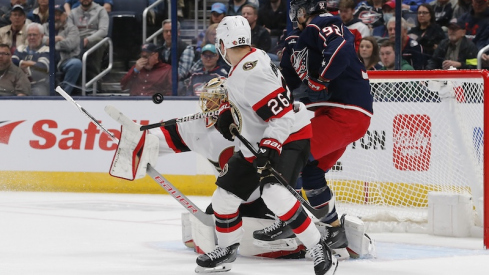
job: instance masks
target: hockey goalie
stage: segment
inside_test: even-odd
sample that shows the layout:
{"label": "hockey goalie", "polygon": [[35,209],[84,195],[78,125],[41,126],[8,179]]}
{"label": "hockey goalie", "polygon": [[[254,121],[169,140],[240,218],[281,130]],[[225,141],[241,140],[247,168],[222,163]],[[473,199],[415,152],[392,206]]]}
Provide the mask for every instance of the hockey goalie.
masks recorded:
{"label": "hockey goalie", "polygon": [[[129,119],[124,117],[114,117],[122,125],[121,138],[110,169],[110,175],[117,177],[132,180],[144,177],[147,164],[154,166],[158,157],[163,155],[193,151],[206,158],[215,167],[216,175],[220,172],[228,160],[234,153],[234,143],[223,138],[214,126],[217,117],[212,117],[176,123],[145,131],[140,131],[140,126]],[[302,258],[306,255],[305,248],[296,238],[288,236],[270,243],[260,243],[252,237],[254,231],[271,226],[276,221],[274,216],[257,193],[253,195],[246,203],[242,204],[239,210],[243,218],[243,226],[245,233],[239,252],[242,256],[256,256],[274,258]],[[213,226],[205,225],[190,213],[186,212],[182,214],[182,240],[186,246],[192,248],[198,253],[206,253],[211,251],[215,248],[216,240]],[[347,215],[342,218],[349,244],[348,249],[351,255],[362,257],[371,256],[373,249],[373,242],[365,235],[363,223],[360,219]],[[206,84],[200,96],[199,103],[201,110],[205,113],[212,112],[218,109],[222,100],[226,99],[226,78],[214,78]],[[208,205],[206,211],[210,218],[213,217],[212,205]],[[341,259],[347,259],[348,256],[336,254]],[[325,230],[320,228],[320,232],[329,232]],[[318,223],[318,227],[325,226]]]}

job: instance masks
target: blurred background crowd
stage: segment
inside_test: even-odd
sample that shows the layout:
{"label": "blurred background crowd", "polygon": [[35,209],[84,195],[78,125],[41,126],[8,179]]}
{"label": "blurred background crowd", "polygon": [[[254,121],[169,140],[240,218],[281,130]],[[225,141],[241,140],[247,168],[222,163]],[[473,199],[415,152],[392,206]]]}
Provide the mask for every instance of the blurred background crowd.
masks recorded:
{"label": "blurred background crowd", "polygon": [[[251,25],[253,46],[267,52],[273,62],[279,64],[286,34],[288,16],[286,0],[177,0],[177,29],[178,35],[176,53],[172,53],[172,36],[169,3],[165,0],[55,0],[55,48],[54,61],[49,51],[49,0],[0,0],[0,96],[32,95],[49,96],[55,93],[49,89],[49,75],[50,61],[55,63],[56,84],[72,95],[115,95],[150,96],[157,92],[167,96],[198,96],[204,83],[215,77],[222,76],[226,77],[231,67],[222,59],[214,45],[217,25],[226,15],[243,15]],[[328,9],[333,16],[339,16],[354,35],[358,56],[368,70],[395,70],[395,36],[400,35],[402,53],[401,70],[467,69],[489,68],[489,50],[485,49],[489,42],[489,9],[487,0],[402,0],[402,18],[395,18],[396,1],[390,0],[326,0]],[[172,88],[172,70],[177,67],[178,88],[176,95]],[[396,20],[401,20],[401,34],[396,34],[395,28]],[[176,54],[177,64],[172,64],[172,58]]]}

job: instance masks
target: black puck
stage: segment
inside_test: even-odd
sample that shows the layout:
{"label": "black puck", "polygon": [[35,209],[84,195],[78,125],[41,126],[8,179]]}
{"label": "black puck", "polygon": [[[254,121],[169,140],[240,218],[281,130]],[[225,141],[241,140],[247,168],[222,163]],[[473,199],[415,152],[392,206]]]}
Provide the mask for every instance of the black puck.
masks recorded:
{"label": "black puck", "polygon": [[159,104],[163,102],[164,101],[164,97],[161,93],[157,93],[153,95],[152,98],[152,99],[155,104]]}

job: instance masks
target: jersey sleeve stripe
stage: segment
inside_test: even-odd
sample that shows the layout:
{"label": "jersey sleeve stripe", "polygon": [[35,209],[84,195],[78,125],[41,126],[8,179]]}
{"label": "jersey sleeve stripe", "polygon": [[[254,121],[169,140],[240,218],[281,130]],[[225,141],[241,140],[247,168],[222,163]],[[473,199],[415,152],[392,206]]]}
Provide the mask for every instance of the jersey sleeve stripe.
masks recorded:
{"label": "jersey sleeve stripe", "polygon": [[160,128],[162,131],[166,141],[169,147],[176,153],[186,152],[190,150],[181,137],[178,131],[178,125],[176,125],[178,124],[161,127]]}
{"label": "jersey sleeve stripe", "polygon": [[[321,74],[321,77],[325,77],[324,76],[329,68],[333,62],[333,61],[336,56],[340,51],[343,46],[345,45],[346,41],[347,40],[343,40],[342,42],[337,48],[333,54],[330,58],[328,63],[323,70]],[[326,78],[324,78],[327,80],[330,80]]]}
{"label": "jersey sleeve stripe", "polygon": [[[288,99],[287,91],[282,87],[280,87],[274,91],[261,100],[254,104],[252,108],[262,119],[266,122],[273,118],[279,118],[287,113],[292,110],[293,105]],[[282,93],[282,99],[287,100],[289,106],[284,106],[278,97]]]}

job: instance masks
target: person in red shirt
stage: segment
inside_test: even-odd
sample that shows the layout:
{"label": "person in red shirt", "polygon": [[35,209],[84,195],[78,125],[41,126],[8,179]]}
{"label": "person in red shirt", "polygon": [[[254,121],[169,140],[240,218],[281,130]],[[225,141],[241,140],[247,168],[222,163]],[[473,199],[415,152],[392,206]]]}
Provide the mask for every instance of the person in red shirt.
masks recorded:
{"label": "person in red shirt", "polygon": [[147,43],[142,45],[140,58],[136,62],[136,63],[121,80],[121,86],[122,90],[129,90],[129,94],[132,96],[151,96],[159,92],[165,96],[170,96],[172,93],[171,86],[172,88],[171,75],[172,71],[170,65],[160,62],[159,59],[158,47],[152,43]]}

